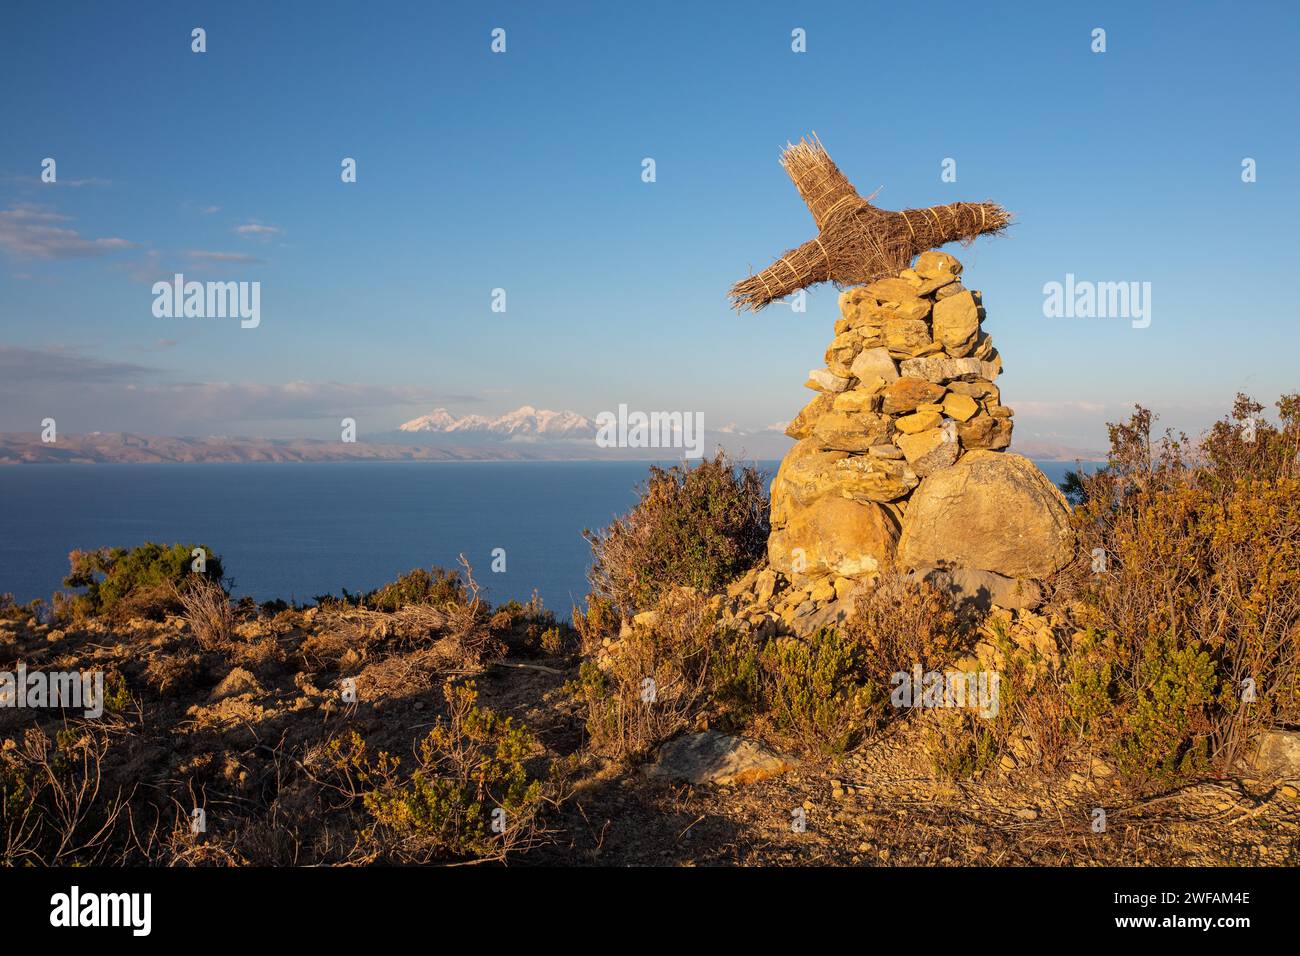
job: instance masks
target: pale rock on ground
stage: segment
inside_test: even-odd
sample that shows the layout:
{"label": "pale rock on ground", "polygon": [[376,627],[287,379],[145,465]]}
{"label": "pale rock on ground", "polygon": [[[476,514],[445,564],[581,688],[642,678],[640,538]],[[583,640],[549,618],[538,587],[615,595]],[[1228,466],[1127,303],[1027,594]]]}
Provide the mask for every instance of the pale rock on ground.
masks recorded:
{"label": "pale rock on ground", "polygon": [[1272,730],[1259,735],[1243,762],[1248,769],[1280,779],[1300,780],[1300,731]]}
{"label": "pale rock on ground", "polygon": [[787,760],[757,741],[708,730],[679,737],[664,744],[659,751],[658,760],[646,770],[650,777],[682,781],[698,785],[711,784],[726,786],[754,783],[784,772],[791,766]]}

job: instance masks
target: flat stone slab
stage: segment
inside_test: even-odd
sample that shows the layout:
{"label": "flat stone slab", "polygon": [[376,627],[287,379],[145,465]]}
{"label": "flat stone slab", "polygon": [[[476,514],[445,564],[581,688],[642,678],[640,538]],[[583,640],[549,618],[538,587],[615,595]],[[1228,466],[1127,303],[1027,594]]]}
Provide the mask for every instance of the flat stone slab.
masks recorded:
{"label": "flat stone slab", "polygon": [[695,784],[738,785],[754,783],[786,771],[792,764],[756,740],[723,734],[710,730],[678,737],[660,747],[658,760],[646,772],[652,778],[677,780]]}

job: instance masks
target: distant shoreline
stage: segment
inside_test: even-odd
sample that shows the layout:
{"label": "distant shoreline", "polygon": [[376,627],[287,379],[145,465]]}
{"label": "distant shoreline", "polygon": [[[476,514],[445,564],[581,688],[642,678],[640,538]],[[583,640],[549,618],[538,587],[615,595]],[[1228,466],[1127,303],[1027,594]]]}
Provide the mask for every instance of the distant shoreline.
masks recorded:
{"label": "distant shoreline", "polygon": [[[55,442],[44,443],[36,433],[0,433],[0,465],[47,464],[171,464],[436,462],[568,461],[573,462],[682,462],[679,448],[613,448],[594,451],[592,442],[526,441],[503,443],[443,445],[380,440],[348,442],[313,439],[270,439],[216,436],[199,438],[137,435],[130,433],[61,434]],[[785,438],[723,440],[721,435],[705,441],[705,448],[724,447],[735,460],[780,460],[794,443]],[[1102,460],[1103,454],[1047,443],[1037,449],[1031,441],[1024,448],[1010,450],[1032,460],[1068,462]]]}
{"label": "distant shoreline", "polygon": [[[54,459],[41,461],[0,460],[0,468],[51,465],[140,466],[147,465],[238,465],[401,464],[421,465],[426,464],[627,464],[639,463],[650,464],[679,463],[684,459],[662,458],[582,458],[555,457],[545,458],[506,457],[490,458],[328,458],[305,460],[286,459],[278,460],[153,460],[145,461],[113,460],[109,461]],[[1064,457],[1025,454],[1012,448],[1007,450],[1035,462],[1104,464],[1104,457],[1083,455]],[[780,462],[780,457],[761,457],[750,456],[736,460]]]}
{"label": "distant shoreline", "polygon": [[[653,458],[540,458],[505,457],[501,458],[381,458],[292,460],[200,460],[186,461],[174,460],[128,461],[61,460],[29,461],[0,460],[0,468],[48,465],[91,465],[114,466],[167,465],[300,465],[335,464],[562,464],[567,463],[618,464],[679,462],[683,459]],[[743,461],[779,461],[779,458],[760,458],[746,457]],[[1053,461],[1058,459],[1039,458],[1034,460]],[[1076,459],[1059,459],[1064,462]]]}

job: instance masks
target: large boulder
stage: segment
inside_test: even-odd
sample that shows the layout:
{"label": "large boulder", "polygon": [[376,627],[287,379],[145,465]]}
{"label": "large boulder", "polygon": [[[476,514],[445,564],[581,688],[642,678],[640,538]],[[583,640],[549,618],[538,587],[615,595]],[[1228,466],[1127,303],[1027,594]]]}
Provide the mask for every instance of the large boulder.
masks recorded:
{"label": "large boulder", "polygon": [[829,573],[849,577],[872,573],[892,562],[899,531],[892,512],[888,508],[870,501],[855,501],[836,495],[826,495],[809,505],[787,509],[783,526],[773,530],[769,537],[768,548],[769,563],[772,568],[794,579]]}
{"label": "large boulder", "polygon": [[847,452],[822,450],[815,440],[805,439],[796,443],[784,457],[771,486],[771,519],[773,525],[783,525],[794,507],[806,505],[825,495],[839,493],[838,485],[833,479],[831,469],[834,463],[849,457]]}
{"label": "large boulder", "polygon": [[[905,496],[919,484],[919,477],[904,460],[896,445],[874,446],[868,454],[850,455],[846,451],[825,450],[818,447],[818,438],[797,442],[783,460],[771,486],[771,517],[774,527],[784,524],[794,508],[810,504],[819,498],[830,495],[861,501],[890,502]],[[883,457],[892,452],[897,458]]]}
{"label": "large boulder", "polygon": [[833,462],[826,478],[840,496],[858,501],[891,502],[903,497],[916,487],[920,479],[905,461],[880,457],[870,454],[850,456]]}
{"label": "large boulder", "polygon": [[1043,578],[1061,569],[1074,555],[1074,540],[1067,501],[1053,483],[1029,459],[1009,453],[978,450],[967,453],[955,464],[926,476],[909,500],[897,553],[898,565],[908,568],[951,566],[994,572],[1009,578]]}

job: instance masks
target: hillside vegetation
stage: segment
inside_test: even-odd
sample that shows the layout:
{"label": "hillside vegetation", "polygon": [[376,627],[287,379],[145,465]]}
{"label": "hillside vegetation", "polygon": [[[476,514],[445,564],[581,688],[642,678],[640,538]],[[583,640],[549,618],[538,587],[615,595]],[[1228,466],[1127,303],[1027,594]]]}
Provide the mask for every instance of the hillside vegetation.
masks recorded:
{"label": "hillside vegetation", "polygon": [[[757,473],[720,456],[695,467],[652,470],[638,506],[604,530],[591,533],[593,594],[566,622],[537,601],[489,606],[469,567],[418,569],[371,593],[322,596],[309,606],[231,600],[220,555],[199,542],[72,553],[66,594],[24,606],[0,600],[0,671],[102,671],[105,713],[92,719],[77,709],[0,709],[0,860],[9,865],[273,865],[496,862],[582,864],[668,863],[888,865],[1297,862],[1297,766],[1262,762],[1260,739],[1287,744],[1300,722],[1300,396],[1285,397],[1274,424],[1246,397],[1199,442],[1158,432],[1148,410],[1112,427],[1108,467],[1066,481],[1080,552],[1030,609],[976,608],[900,571],[883,571],[850,620],[803,637],[747,619],[744,607],[792,586],[765,565],[767,494]],[[931,707],[897,701],[898,673],[997,673],[996,708]],[[725,755],[726,773],[684,760],[711,748]]]}

